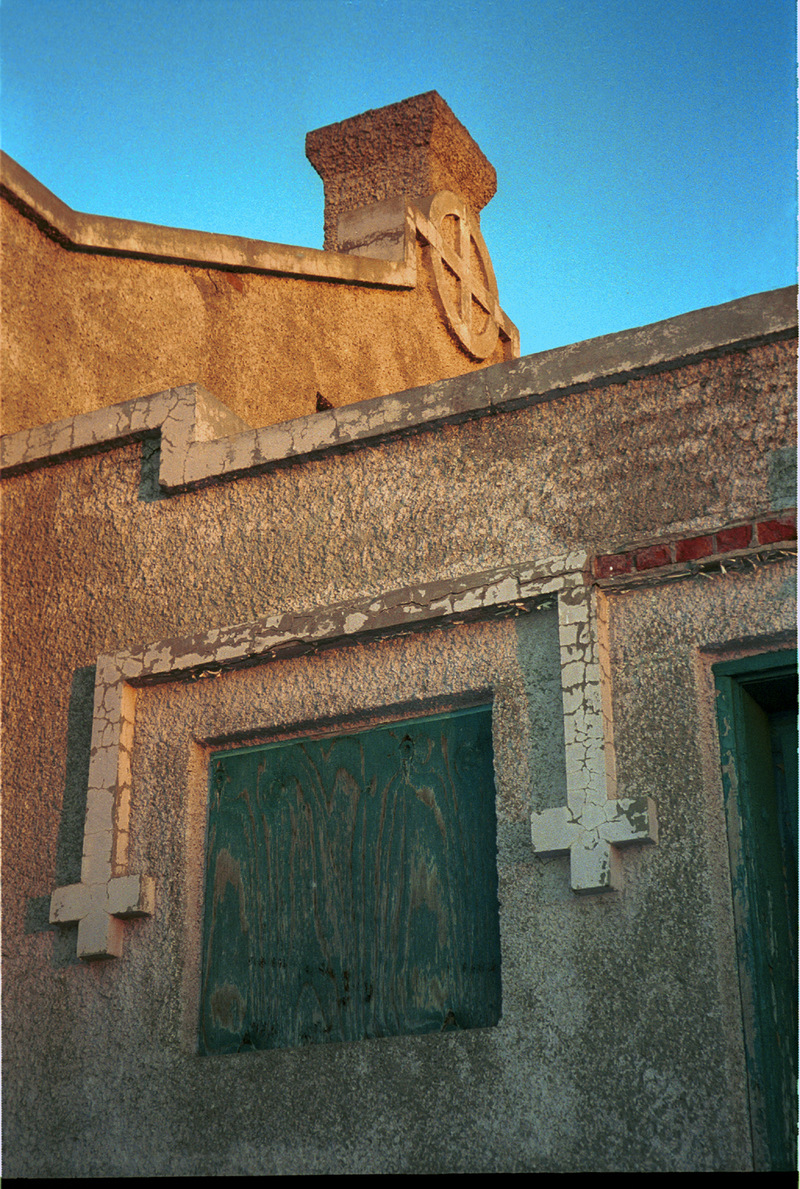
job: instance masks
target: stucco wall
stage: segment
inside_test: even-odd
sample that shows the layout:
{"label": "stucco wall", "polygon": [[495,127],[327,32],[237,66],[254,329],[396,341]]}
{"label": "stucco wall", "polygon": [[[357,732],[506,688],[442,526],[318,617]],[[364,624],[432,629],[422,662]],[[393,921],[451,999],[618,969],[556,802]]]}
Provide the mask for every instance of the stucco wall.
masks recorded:
{"label": "stucco wall", "polygon": [[[761,651],[783,645],[795,630],[791,561],[757,559],[743,572],[703,572],[647,587],[605,590],[618,777],[624,795],[655,795],[662,829],[660,845],[626,852],[624,892],[578,898],[570,891],[567,860],[533,856],[529,840],[529,810],[563,802],[564,775],[555,613],[547,608],[514,619],[458,624],[140,691],[134,761],[131,861],[159,876],[156,916],[127,925],[125,957],[95,964],[75,960],[74,930],[47,924],[50,892],[78,874],[86,780],[91,673],[97,654],[288,610],[300,610],[579,548],[603,554],[673,534],[698,533],[787,506],[774,478],[794,439],[794,344],[774,342],[556,399],[160,499],[142,498],[142,442],[55,464],[7,479],[4,495],[5,640],[4,977],[4,1144],[7,1175],[307,1172],[744,1169],[750,1160],[743,1056],[725,835],[705,648],[729,642]],[[196,1056],[199,888],[207,740],[319,721],[372,721],[388,708],[447,704],[486,689],[494,692],[504,1016],[496,1029],[212,1058]]]}
{"label": "stucco wall", "polygon": [[421,243],[417,245],[417,283],[412,288],[395,288],[208,267],[74,250],[59,245],[6,201],[1,202],[3,268],[2,429],[6,434],[188,382],[201,382],[249,424],[260,427],[314,412],[317,391],[336,406],[421,385],[504,359],[502,343],[487,360],[473,361],[457,343],[440,313]]}

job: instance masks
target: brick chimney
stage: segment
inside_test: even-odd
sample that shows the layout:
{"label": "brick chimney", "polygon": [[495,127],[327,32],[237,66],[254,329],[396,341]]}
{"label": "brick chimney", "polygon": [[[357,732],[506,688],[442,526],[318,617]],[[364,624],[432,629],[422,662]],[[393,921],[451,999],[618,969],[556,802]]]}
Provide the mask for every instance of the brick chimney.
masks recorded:
{"label": "brick chimney", "polygon": [[306,138],[306,155],[323,180],[325,199],[325,250],[393,257],[406,201],[428,197],[442,190],[451,190],[464,199],[477,226],[479,213],[496,192],[496,171],[438,93],[431,91],[310,132]]}

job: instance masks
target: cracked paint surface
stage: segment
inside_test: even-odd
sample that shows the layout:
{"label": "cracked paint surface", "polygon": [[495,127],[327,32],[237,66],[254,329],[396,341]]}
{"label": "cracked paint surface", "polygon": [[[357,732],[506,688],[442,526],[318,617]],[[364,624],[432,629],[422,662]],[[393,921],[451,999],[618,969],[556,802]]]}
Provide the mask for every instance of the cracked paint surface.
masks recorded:
{"label": "cracked paint surface", "polygon": [[135,690],[127,682],[121,668],[114,657],[101,657],[98,661],[96,678],[89,778],[80,883],[56,889],[51,900],[50,923],[78,922],[78,955],[87,959],[122,955],[122,919],[152,914],[156,887],[151,877],[126,872],[129,832],[131,771],[131,755],[135,709]]}
{"label": "cracked paint surface", "polygon": [[571,887],[580,894],[621,888],[621,865],[615,848],[635,842],[657,842],[656,807],[651,797],[616,799],[610,712],[607,695],[609,677],[600,645],[604,623],[599,624],[594,592],[589,586],[577,585],[562,590],[558,602],[567,787],[567,805],[531,814],[531,835],[534,851],[543,856],[569,854]]}
{"label": "cracked paint surface", "polygon": [[78,923],[78,955],[85,959],[122,956],[124,918],[151,915],[154,909],[156,884],[151,876],[126,871],[130,831],[131,761],[135,721],[136,687],[169,676],[176,678],[219,674],[224,668],[304,653],[332,643],[396,632],[415,625],[444,623],[463,618],[528,610],[527,603],[559,590],[568,598],[583,588],[587,554],[578,551],[519,567],[507,567],[459,579],[404,588],[362,601],[312,609],[304,614],[271,615],[253,622],[214,629],[191,637],[155,642],[137,651],[123,651],[97,659],[90,766],[80,883],[56,889],[51,897],[51,923]]}

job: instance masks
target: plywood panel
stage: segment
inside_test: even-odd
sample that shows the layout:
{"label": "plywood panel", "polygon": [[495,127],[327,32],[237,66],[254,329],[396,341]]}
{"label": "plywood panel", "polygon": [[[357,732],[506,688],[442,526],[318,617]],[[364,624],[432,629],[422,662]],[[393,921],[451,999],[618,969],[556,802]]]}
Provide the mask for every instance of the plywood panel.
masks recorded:
{"label": "plywood panel", "polygon": [[362,732],[218,753],[211,758],[201,1037],[202,1051],[226,1052],[496,1024],[500,1010],[500,968],[491,707],[486,706],[434,717],[390,724]]}

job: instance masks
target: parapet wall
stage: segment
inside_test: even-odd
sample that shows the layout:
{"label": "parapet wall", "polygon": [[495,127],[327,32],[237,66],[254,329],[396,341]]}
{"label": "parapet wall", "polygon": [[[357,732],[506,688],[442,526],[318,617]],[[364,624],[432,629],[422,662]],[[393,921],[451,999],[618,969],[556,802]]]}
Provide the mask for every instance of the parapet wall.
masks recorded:
{"label": "parapet wall", "polygon": [[[335,407],[472,371],[519,354],[518,333],[500,308],[491,263],[481,237],[469,163],[493,182],[482,187],[481,204],[492,195],[494,170],[439,96],[420,96],[421,109],[434,123],[409,157],[407,141],[419,140],[420,102],[408,101],[382,110],[394,131],[365,175],[358,154],[342,155],[337,125],[312,134],[320,154],[346,171],[336,184],[348,193],[346,250],[325,251],[157,226],[74,212],[5,155],[2,159],[3,341],[3,432],[13,432],[187,383],[202,383],[250,426],[274,424],[313,412],[318,391]],[[462,225],[461,256],[441,235],[445,219]],[[449,196],[431,214],[430,201],[438,191]]]}

